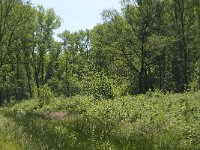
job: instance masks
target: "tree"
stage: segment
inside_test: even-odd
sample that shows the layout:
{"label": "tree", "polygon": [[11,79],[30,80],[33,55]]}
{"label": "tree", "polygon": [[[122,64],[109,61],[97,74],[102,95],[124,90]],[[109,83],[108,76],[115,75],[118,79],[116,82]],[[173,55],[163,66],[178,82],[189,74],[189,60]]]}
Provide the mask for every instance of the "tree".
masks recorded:
{"label": "tree", "polygon": [[40,85],[44,85],[45,81],[45,72],[46,68],[45,67],[47,63],[47,59],[46,54],[52,51],[53,49],[53,44],[51,43],[54,43],[53,35],[53,31],[59,27],[61,23],[59,16],[58,18],[53,10],[54,9],[49,9],[45,11],[45,10],[42,6],[38,6],[36,9],[36,30],[34,33],[34,40],[35,44],[33,48],[32,56],[34,60],[35,64],[34,65],[35,81],[38,89]]}
{"label": "tree", "polygon": [[1,97],[1,101],[4,101],[6,99],[9,103],[10,97],[11,97],[15,95],[16,99],[20,99],[24,97],[26,95],[24,90],[25,86],[24,79],[21,71],[22,67],[21,66],[25,63],[21,57],[21,53],[23,53],[22,48],[22,44],[24,40],[24,34],[27,30],[26,34],[28,37],[31,29],[31,27],[26,25],[32,21],[33,12],[31,7],[28,3],[24,3],[18,0],[9,1],[5,1],[3,0],[0,4],[0,16],[1,20],[0,25],[0,57],[1,87],[0,93]]}

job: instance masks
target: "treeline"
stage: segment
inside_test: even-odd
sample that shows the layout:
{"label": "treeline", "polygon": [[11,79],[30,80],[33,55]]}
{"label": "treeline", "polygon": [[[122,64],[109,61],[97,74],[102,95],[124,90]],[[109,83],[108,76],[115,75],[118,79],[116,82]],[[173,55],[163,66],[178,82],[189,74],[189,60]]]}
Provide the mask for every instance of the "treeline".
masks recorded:
{"label": "treeline", "polygon": [[200,87],[200,0],[135,0],[131,1],[127,0],[122,1],[122,8],[120,12],[113,10],[104,10],[102,13],[103,23],[96,25],[93,29],[84,31],[82,30],[73,33],[66,30],[57,36],[60,38],[59,42],[54,39],[54,31],[61,26],[61,20],[52,9],[45,10],[42,6],[34,7],[30,2],[26,2],[19,0],[0,0],[0,104],[6,101],[8,102],[12,99],[18,100],[32,98],[36,97],[41,88],[45,86],[50,88],[56,96],[64,96],[68,97],[78,94],[92,94],[95,90],[98,95],[107,93],[108,97],[112,97],[113,90],[121,95],[126,94],[133,94],[144,93],[151,89],[152,90],[158,89],[163,91],[180,92],[190,89],[195,90]]}

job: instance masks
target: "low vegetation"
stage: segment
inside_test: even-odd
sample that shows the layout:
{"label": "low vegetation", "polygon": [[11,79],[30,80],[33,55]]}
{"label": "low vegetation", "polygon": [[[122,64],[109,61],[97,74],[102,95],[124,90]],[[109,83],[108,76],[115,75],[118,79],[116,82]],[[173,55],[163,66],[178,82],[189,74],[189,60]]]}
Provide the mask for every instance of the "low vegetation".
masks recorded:
{"label": "low vegetation", "polygon": [[1,112],[8,118],[12,119],[26,135],[33,145],[37,145],[34,149],[53,149],[60,150],[67,149],[80,150],[84,149],[127,150],[187,150],[196,150],[200,149],[200,128],[199,124],[200,120],[200,92],[180,94],[163,94],[160,92],[149,92],[145,95],[118,97],[113,99],[101,100],[97,100],[92,97],[86,96],[77,96],[65,99],[66,98],[57,98],[41,106],[41,101],[36,99],[13,104],[12,106],[4,107]]}
{"label": "low vegetation", "polygon": [[0,150],[31,150],[35,149],[29,140],[27,135],[26,132],[23,131],[23,127],[21,126],[20,126],[13,121],[12,118],[10,118],[6,117],[1,114],[0,115]]}
{"label": "low vegetation", "polygon": [[102,11],[103,22],[89,29],[72,32],[66,30],[55,37],[55,32],[61,25],[62,19],[51,9],[46,9],[42,6],[33,6],[31,0],[0,0],[0,150],[133,150],[200,150],[200,144],[200,41],[200,1],[196,0],[121,0],[121,10],[108,9]]}

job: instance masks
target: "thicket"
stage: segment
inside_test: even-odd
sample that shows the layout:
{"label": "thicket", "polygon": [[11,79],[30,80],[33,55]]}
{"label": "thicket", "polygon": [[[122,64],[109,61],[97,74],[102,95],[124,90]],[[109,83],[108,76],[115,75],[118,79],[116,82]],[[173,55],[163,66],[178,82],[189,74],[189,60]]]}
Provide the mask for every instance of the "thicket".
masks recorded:
{"label": "thicket", "polygon": [[200,147],[200,132],[199,128],[200,114],[199,100],[200,92],[180,94],[162,94],[162,92],[149,92],[145,95],[118,97],[111,100],[100,100],[96,101],[94,97],[82,96],[77,96],[65,99],[61,98],[56,99],[47,104],[45,104],[41,107],[38,100],[25,101],[13,105],[3,109],[4,115],[13,119],[17,125],[22,127],[22,129],[28,136],[31,142],[35,143],[38,147],[45,149],[74,149],[92,149],[133,150],[161,150],[165,149],[176,150],[198,150]]}

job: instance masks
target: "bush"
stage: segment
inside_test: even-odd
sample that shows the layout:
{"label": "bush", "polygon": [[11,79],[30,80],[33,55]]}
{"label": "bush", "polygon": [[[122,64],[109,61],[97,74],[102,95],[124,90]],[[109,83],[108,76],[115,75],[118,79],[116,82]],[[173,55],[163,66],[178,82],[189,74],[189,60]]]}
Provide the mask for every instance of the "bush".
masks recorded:
{"label": "bush", "polygon": [[38,91],[38,95],[39,105],[41,106],[49,104],[50,102],[54,97],[54,95],[50,88],[46,85],[44,85],[44,86],[39,88]]}
{"label": "bush", "polygon": [[100,75],[100,76],[95,77],[92,88],[94,98],[97,99],[113,99],[114,97],[114,93],[112,84],[109,79],[105,76],[104,75]]}

